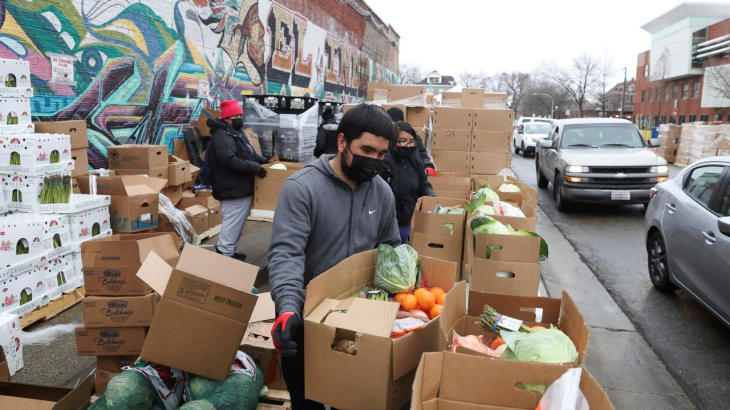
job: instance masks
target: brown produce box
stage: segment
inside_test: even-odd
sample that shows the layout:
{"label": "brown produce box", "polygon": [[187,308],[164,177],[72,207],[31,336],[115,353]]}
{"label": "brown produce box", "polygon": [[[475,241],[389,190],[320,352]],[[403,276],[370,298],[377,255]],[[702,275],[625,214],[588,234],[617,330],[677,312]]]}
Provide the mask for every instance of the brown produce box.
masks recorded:
{"label": "brown produce box", "polygon": [[502,153],[511,154],[511,143],[512,133],[509,131],[472,131],[471,152],[483,152]]}
{"label": "brown produce box", "polygon": [[196,203],[196,204],[191,206],[184,209],[184,211],[186,218],[190,223],[198,236],[202,233],[207,231],[209,226],[208,217],[208,209],[201,205]]}
{"label": "brown produce box", "polygon": [[[285,181],[290,177],[303,168],[306,164],[286,162],[272,162],[272,164],[261,165],[268,171],[266,178],[255,178],[255,185],[253,209],[271,210],[275,210],[278,200],[279,194]],[[271,166],[277,163],[284,164],[287,169],[285,170],[271,169]]]}
{"label": "brown produce box", "polygon": [[387,84],[388,98],[388,102],[401,100],[413,97],[424,94],[426,93],[427,86],[413,85],[403,85]]}
{"label": "brown produce box", "polygon": [[195,125],[196,129],[200,132],[201,137],[211,137],[210,129],[207,125],[207,119],[219,119],[221,114],[220,111],[205,108],[201,110],[201,114],[197,121]]}
{"label": "brown produce box", "polygon": [[169,178],[169,170],[167,166],[162,167],[147,169],[119,169],[115,170],[116,174],[122,176],[138,176],[155,178],[164,180],[163,188],[169,186],[168,180]]}
{"label": "brown produce box", "polygon": [[126,145],[108,146],[107,151],[110,169],[116,170],[120,169],[135,170],[151,170],[157,168],[167,168],[168,148],[164,145],[124,144]]}
{"label": "brown produce box", "polygon": [[470,109],[450,107],[435,107],[433,117],[433,129],[453,129],[472,130],[474,119],[474,110]]}
{"label": "brown produce box", "polygon": [[[475,175],[473,178],[472,190],[476,191],[481,185],[489,185],[499,196],[501,201],[508,202],[519,205],[526,203],[532,207],[536,207],[538,202],[538,191],[533,188],[526,185],[516,178],[512,177],[507,177],[492,175]],[[506,192],[501,192],[498,188],[504,184],[510,184],[515,185],[520,189],[520,193]]]}
{"label": "brown produce box", "polygon": [[511,167],[511,154],[502,153],[480,152],[470,152],[470,174],[489,175],[497,175],[502,169]]}
{"label": "brown produce box", "polygon": [[474,109],[474,122],[473,131],[512,131],[514,122],[514,112],[510,109]]}
{"label": "brown produce box", "polygon": [[183,191],[182,185],[170,185],[162,190],[161,193],[167,197],[171,201],[173,206],[176,206],[180,201],[182,199]]}
{"label": "brown produce box", "polygon": [[71,156],[74,161],[74,169],[72,172],[72,176],[74,177],[82,175],[89,175],[89,170],[88,155],[87,148],[80,148],[78,149],[71,149]]}
{"label": "brown produce box", "polygon": [[439,214],[431,213],[435,208],[437,204],[450,207],[455,206],[465,206],[469,202],[465,200],[433,197],[423,197],[418,200],[414,212],[411,223],[412,230],[410,240],[411,245],[421,256],[427,256],[456,263],[459,267],[455,281],[459,280],[460,265],[462,261],[464,227],[466,214]]}
{"label": "brown produce box", "polygon": [[375,91],[378,90],[383,90],[387,91],[388,87],[388,84],[384,82],[368,82],[367,89],[367,93],[366,100],[369,101],[374,101]]}
{"label": "brown produce box", "polygon": [[472,140],[472,132],[468,130],[436,129],[432,132],[432,150],[445,151],[455,151],[468,152],[471,150]]}
{"label": "brown produce box", "polygon": [[463,88],[461,95],[461,108],[479,109],[483,108],[484,102],[484,89],[474,88]]}
{"label": "brown produce box", "polygon": [[480,258],[475,258],[471,270],[469,282],[472,290],[482,292],[486,292],[519,296],[537,296],[538,292],[540,277],[540,264],[535,262],[531,263],[511,262],[496,261]]}
{"label": "brown produce box", "polygon": [[150,326],[153,318],[157,303],[158,297],[154,293],[146,296],[118,297],[103,297],[89,296],[83,299],[83,305],[84,327],[89,328],[116,327],[146,327]]}
{"label": "brown produce box", "polygon": [[83,327],[77,327],[75,331],[78,356],[105,356],[138,355],[141,353],[145,340],[147,329],[143,327],[129,328],[95,328],[91,329]]}
{"label": "brown produce box", "polygon": [[87,134],[86,120],[73,120],[69,121],[53,121],[35,122],[35,133],[62,134],[71,136],[71,149],[75,150],[88,147],[89,146]]}
{"label": "brown produce box", "polygon": [[92,392],[93,384],[92,376],[89,376],[72,389],[7,382],[0,382],[0,409],[15,410],[86,410],[90,405],[90,400]]}
{"label": "brown produce box", "polygon": [[451,151],[431,150],[432,158],[438,171],[464,173],[469,173],[469,169],[471,153],[462,151]]}
{"label": "brown produce box", "polygon": [[264,374],[264,383],[268,388],[286,390],[286,383],[283,377],[281,361],[281,356],[277,353],[271,336],[273,323],[267,322],[259,322],[250,324],[241,343],[241,350],[250,355],[259,366]]}
{"label": "brown produce box", "polygon": [[172,155],[168,155],[168,181],[170,185],[181,185],[192,180],[192,177],[190,165],[191,165],[189,161],[184,160]]}
{"label": "brown produce box", "polygon": [[152,251],[138,272],[138,277],[143,280],[158,293],[163,295],[156,312],[141,354],[145,360],[164,365],[216,380],[224,380],[227,376],[257,302],[257,296],[251,293],[259,268],[186,243],[175,269]]}
{"label": "brown produce box", "polygon": [[459,199],[469,199],[471,194],[471,184],[470,175],[466,172],[462,173],[444,172],[439,171],[436,176],[427,178],[438,196],[441,197]]}
{"label": "brown produce box", "polygon": [[430,124],[431,109],[427,107],[407,107],[406,116],[408,122],[419,134],[423,134],[423,127],[428,128]]}

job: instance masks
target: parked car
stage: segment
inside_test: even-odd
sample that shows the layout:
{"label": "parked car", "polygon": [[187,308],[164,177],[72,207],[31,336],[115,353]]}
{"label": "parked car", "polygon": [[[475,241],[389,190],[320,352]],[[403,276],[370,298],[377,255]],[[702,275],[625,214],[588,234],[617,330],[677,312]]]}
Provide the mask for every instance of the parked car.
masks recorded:
{"label": "parked car", "polygon": [[514,152],[517,154],[522,153],[523,157],[535,154],[537,141],[541,140],[547,137],[551,129],[551,124],[542,122],[527,122],[519,125],[516,133],[513,139]]}
{"label": "parked car", "polygon": [[660,291],[667,292],[680,288],[690,294],[723,322],[726,326],[730,326],[730,299],[727,294],[730,287],[730,189],[730,157],[715,157],[699,161],[687,167],[671,179],[656,186],[652,191],[652,197],[645,217],[646,239],[649,275],[653,286]]}
{"label": "parked car", "polygon": [[628,204],[647,204],[650,199],[649,192],[657,183],[668,179],[668,166],[666,160],[656,155],[650,148],[656,146],[656,141],[645,142],[636,126],[627,120],[596,118],[557,120],[546,139],[539,140],[536,155],[536,171],[539,188],[546,188],[550,182],[554,185],[554,198],[559,211],[565,211],[571,202],[582,202]]}

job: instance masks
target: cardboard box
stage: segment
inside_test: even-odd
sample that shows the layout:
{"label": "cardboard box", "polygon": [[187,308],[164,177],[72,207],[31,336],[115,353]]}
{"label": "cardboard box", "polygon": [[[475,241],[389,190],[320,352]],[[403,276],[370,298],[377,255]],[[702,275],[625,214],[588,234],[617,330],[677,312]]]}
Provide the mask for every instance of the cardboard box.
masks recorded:
{"label": "cardboard box", "polygon": [[32,89],[29,91],[26,89],[31,87],[30,61],[15,59],[0,59],[0,81],[4,87],[0,87],[0,95],[6,97],[17,97],[22,96],[33,97]]}
{"label": "cardboard box", "polygon": [[110,372],[105,370],[97,369],[95,373],[95,394],[100,395],[105,391],[106,387],[111,380],[117,375],[122,372]]}
{"label": "cardboard box", "polygon": [[168,169],[168,178],[169,185],[181,185],[192,180],[192,177],[190,165],[191,165],[189,161],[185,161],[170,154],[169,158]]}
{"label": "cardboard box", "polygon": [[427,86],[415,85],[403,85],[387,84],[388,96],[388,102],[401,100],[421,95],[426,94]]}
{"label": "cardboard box", "polygon": [[87,128],[85,120],[72,120],[70,121],[45,121],[35,123],[35,130],[37,133],[58,134],[70,135],[71,150],[75,150],[89,147],[87,135]]}
{"label": "cardboard box", "polygon": [[195,205],[185,208],[184,212],[187,220],[189,221],[195,231],[198,235],[208,230],[209,226],[208,217],[208,209],[200,204],[195,204]]}
{"label": "cardboard box", "polygon": [[71,149],[71,158],[74,162],[74,169],[71,176],[75,177],[81,175],[88,175],[89,171],[89,167],[88,158],[87,148],[83,148],[79,149]]}
{"label": "cardboard box", "polygon": [[[489,185],[499,196],[501,201],[508,202],[521,206],[525,204],[529,205],[534,208],[538,205],[538,191],[535,189],[526,185],[516,178],[512,177],[506,177],[494,175],[474,175],[472,183],[472,190],[475,191],[482,185]],[[520,193],[508,192],[502,192],[498,189],[504,184],[510,184],[515,185],[520,189]]]}
{"label": "cardboard box", "polygon": [[184,184],[183,185],[183,189],[186,190],[192,187],[197,181],[198,176],[200,172],[200,168],[197,167],[191,164],[191,176],[192,180],[191,181]]}
{"label": "cardboard box", "polygon": [[382,82],[372,81],[367,83],[367,101],[374,101],[374,95],[376,90],[386,90],[387,92],[388,87],[388,83]]}
{"label": "cardboard box", "polygon": [[215,110],[207,108],[203,108],[200,116],[196,122],[195,127],[200,133],[201,137],[210,137],[211,135],[210,129],[207,125],[207,119],[219,119],[221,114],[220,111]]}
{"label": "cardboard box", "polygon": [[148,169],[120,169],[116,170],[116,174],[122,176],[142,176],[161,179],[165,180],[164,187],[168,187],[169,173],[169,169],[166,165],[165,167],[154,168]]}
{"label": "cardboard box", "polygon": [[176,268],[171,267],[153,252],[147,258],[138,273],[138,277],[163,296],[159,304],[141,355],[146,360],[217,380],[223,380],[227,377],[234,358],[246,330],[258,297],[251,293],[259,268],[186,243]]}
{"label": "cardboard box", "polygon": [[438,197],[423,197],[418,199],[414,211],[411,222],[412,231],[441,236],[456,236],[461,237],[464,232],[466,217],[466,213],[462,214],[438,214],[432,213],[438,204],[443,207],[464,207],[469,204],[469,201],[462,199],[454,199]]}
{"label": "cardboard box", "polygon": [[461,94],[461,108],[482,109],[484,105],[484,89],[478,88],[463,88]]}
{"label": "cardboard box", "polygon": [[200,205],[204,206],[208,211],[208,223],[209,229],[222,224],[221,203],[213,197],[211,191],[201,191],[196,194],[196,199]]}
{"label": "cardboard box", "polygon": [[[163,188],[167,181],[163,179],[135,176],[125,176],[121,177],[96,177],[98,194],[111,196],[111,205],[110,210],[113,230],[117,233],[135,233],[156,228],[158,221],[158,209],[159,199],[158,194]],[[89,176],[83,176],[77,178],[82,191],[89,192]]]}
{"label": "cardboard box", "polygon": [[[38,167],[56,165],[63,163],[68,163],[71,159],[71,149],[70,136],[57,134],[19,134],[17,135],[0,135],[0,170],[8,172],[13,172],[18,170],[23,167]],[[39,173],[35,175],[43,175]]]}
{"label": "cardboard box", "polygon": [[441,106],[443,107],[435,107],[433,115],[433,129],[453,129],[472,130],[474,119],[474,109],[467,109]]}
{"label": "cardboard box", "polygon": [[508,131],[472,131],[471,152],[483,152],[502,153],[511,154],[511,143],[512,133]]}
{"label": "cardboard box", "polygon": [[427,107],[407,107],[406,112],[406,117],[409,123],[417,132],[422,133],[425,128],[430,128],[431,109]]}
{"label": "cardboard box", "polygon": [[302,169],[306,164],[286,162],[280,162],[287,167],[287,170],[279,170],[270,168],[272,164],[261,165],[268,171],[266,178],[255,178],[255,188],[253,209],[275,210],[279,194],[284,183],[287,179]]}
{"label": "cardboard box", "polygon": [[174,151],[173,155],[183,160],[190,161],[191,157],[189,149],[185,140],[179,139],[174,139],[174,143],[173,150]]}
{"label": "cardboard box", "polygon": [[[421,329],[396,339],[391,339],[390,334],[398,307],[397,303],[348,298],[359,290],[362,285],[372,281],[375,270],[377,251],[373,250],[352,256],[315,278],[308,284],[303,314],[305,319],[305,379],[319,382],[306,384],[306,398],[338,408],[357,409],[400,409],[409,401],[416,368],[423,352],[439,350],[438,337],[440,316],[432,320]],[[448,291],[453,287],[457,264],[427,257],[421,257],[422,272],[428,287],[438,286]],[[355,341],[356,356],[334,351],[331,346],[343,339]],[[346,307],[346,313],[331,312],[339,307]],[[353,377],[352,369],[358,369],[357,377]]]}
{"label": "cardboard box", "polygon": [[0,382],[0,408],[5,409],[42,410],[83,410],[89,408],[93,385],[92,376],[89,376],[72,389],[55,387],[51,387],[7,382]]}
{"label": "cardboard box", "polygon": [[479,258],[475,258],[471,270],[469,283],[472,290],[482,292],[486,292],[519,296],[538,296],[539,283],[540,279],[540,263],[502,262]]}
{"label": "cardboard box", "polygon": [[86,211],[68,215],[70,229],[71,239],[74,243],[85,241],[94,238],[102,233],[111,229],[110,218],[110,206],[104,206]]}
{"label": "cardboard box", "polygon": [[118,327],[148,327],[151,325],[157,303],[157,297],[154,293],[146,296],[118,297],[103,297],[89,296],[82,300],[83,305],[84,327],[89,328]]}
{"label": "cardboard box", "polygon": [[5,354],[1,345],[0,347],[0,382],[10,382],[10,373],[8,363],[5,357]]}
{"label": "cardboard box", "polygon": [[511,154],[484,152],[472,152],[470,156],[470,172],[474,174],[497,175],[502,169],[511,167]]}
{"label": "cardboard box", "polygon": [[103,370],[112,373],[121,373],[123,367],[133,364],[137,360],[138,356],[98,356],[97,359],[97,370]]}
{"label": "cardboard box", "polygon": [[95,328],[76,327],[75,332],[78,356],[105,356],[138,355],[141,353],[144,343],[147,329],[143,327]]}
{"label": "cardboard box", "polygon": [[[550,385],[561,377],[570,367],[566,366],[525,362],[516,362],[456,353],[441,352],[424,354],[419,365],[415,378],[410,408],[416,410],[439,409],[492,409],[533,410],[539,406],[541,395],[516,387],[526,383]],[[615,410],[608,396],[587,370],[583,367],[579,388],[586,398],[591,410]]]}
{"label": "cardboard box", "polygon": [[438,171],[450,172],[469,173],[470,169],[470,165],[471,153],[462,151],[450,151],[432,150],[431,154]]}
{"label": "cardboard box", "polygon": [[432,186],[438,197],[446,198],[465,199],[470,199],[471,193],[471,180],[468,173],[460,173],[438,172],[436,176],[427,178]]}
{"label": "cardboard box", "polygon": [[434,129],[432,133],[432,150],[447,151],[455,151],[468,152],[471,150],[472,138],[472,132],[468,130]]}
{"label": "cardboard box", "polygon": [[109,168],[113,170],[125,169],[128,170],[151,170],[159,168],[167,168],[168,164],[168,148],[164,145],[124,144],[126,145],[109,146],[107,149]]}
{"label": "cardboard box", "polygon": [[183,185],[170,185],[161,191],[161,193],[169,198],[173,206],[175,206],[179,203],[182,198],[183,192]]}
{"label": "cardboard box", "polygon": [[16,375],[16,372],[24,367],[24,361],[23,354],[24,344],[21,340],[22,334],[18,314],[0,314],[0,381],[10,381],[10,376]]}
{"label": "cardboard box", "polygon": [[[540,246],[540,237],[533,237],[477,233],[476,236],[476,248],[473,249],[473,255],[477,258],[491,259],[495,261],[518,262],[539,262]],[[467,220],[466,225],[469,226],[473,218]],[[465,238],[466,241],[473,240],[473,235],[472,238]],[[468,234],[471,229],[466,229]],[[502,247],[495,249],[493,247]]]}
{"label": "cardboard box", "polygon": [[250,324],[241,343],[241,350],[250,355],[261,369],[264,375],[264,384],[270,389],[277,389],[286,390],[286,383],[283,377],[281,356],[277,353],[271,338],[273,323],[267,322],[259,322]]}
{"label": "cardboard box", "polygon": [[176,263],[176,259],[179,255],[176,237],[170,234],[148,233],[142,234],[120,236],[120,235],[84,242],[82,246],[82,259],[86,290],[86,295],[97,296],[143,296],[151,293],[152,289],[136,276],[138,271],[150,253],[154,252],[156,256],[163,259],[169,263]]}
{"label": "cardboard box", "polygon": [[474,114],[473,131],[512,131],[514,122],[514,111],[509,109],[475,109]]}

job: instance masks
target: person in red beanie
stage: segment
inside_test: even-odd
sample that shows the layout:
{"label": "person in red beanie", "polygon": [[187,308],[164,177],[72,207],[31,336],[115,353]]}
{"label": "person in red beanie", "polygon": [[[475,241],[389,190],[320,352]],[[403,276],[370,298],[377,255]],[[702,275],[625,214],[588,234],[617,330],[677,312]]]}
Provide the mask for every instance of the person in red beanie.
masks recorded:
{"label": "person in red beanie", "polygon": [[260,165],[269,163],[264,157],[256,153],[252,145],[241,131],[243,127],[243,111],[239,101],[227,100],[221,103],[221,119],[208,119],[207,124],[211,131],[212,138],[209,144],[206,156],[209,168],[209,181],[213,188],[213,196],[221,202],[222,221],[221,230],[215,252],[243,261],[247,256],[237,250],[236,245],[241,236],[252,206],[254,189],[254,177],[265,178],[268,171]]}

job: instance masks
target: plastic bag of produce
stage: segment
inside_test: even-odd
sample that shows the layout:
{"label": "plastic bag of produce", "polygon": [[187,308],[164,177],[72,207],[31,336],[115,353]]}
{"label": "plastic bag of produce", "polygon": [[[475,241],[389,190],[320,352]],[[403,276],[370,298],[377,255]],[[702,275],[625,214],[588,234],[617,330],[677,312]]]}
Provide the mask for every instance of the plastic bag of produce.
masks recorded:
{"label": "plastic bag of produce", "polygon": [[216,408],[209,402],[205,400],[196,400],[185,404],[178,409],[183,410],[216,410]]}
{"label": "plastic bag of produce", "polygon": [[141,372],[126,370],[121,373],[110,380],[104,392],[94,404],[88,410],[150,410],[157,396],[153,385]]}
{"label": "plastic bag of produce", "polygon": [[536,410],[589,410],[589,405],[584,395],[579,388],[582,371],[582,368],[574,368],[569,370],[550,386],[544,396],[542,397]]}
{"label": "plastic bag of produce", "polygon": [[157,394],[157,404],[163,406],[167,410],[177,410],[183,402],[185,384],[188,380],[190,376],[186,372],[146,361],[140,358],[133,365],[124,367],[123,370],[139,373],[145,377],[153,387]]}
{"label": "plastic bag of produce", "polygon": [[246,410],[255,410],[258,404],[260,393],[263,387],[263,374],[251,357],[242,352],[238,351],[233,363],[228,377],[223,381],[218,381],[194,375],[186,386],[186,400],[190,403],[197,401],[206,401],[212,405],[214,409],[223,410],[227,409]]}
{"label": "plastic bag of produce", "polygon": [[453,342],[451,350],[452,352],[456,352],[457,346],[461,346],[489,356],[498,357],[500,356],[493,350],[488,347],[483,341],[482,336],[469,335],[465,336],[460,336],[455,332],[453,332]]}

